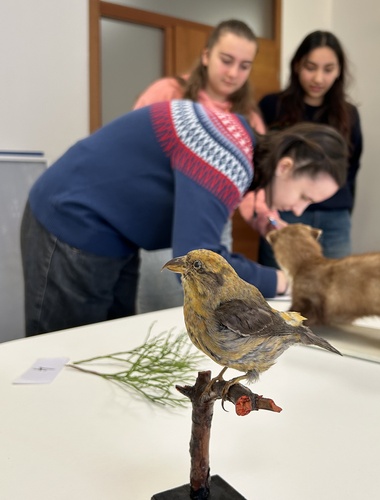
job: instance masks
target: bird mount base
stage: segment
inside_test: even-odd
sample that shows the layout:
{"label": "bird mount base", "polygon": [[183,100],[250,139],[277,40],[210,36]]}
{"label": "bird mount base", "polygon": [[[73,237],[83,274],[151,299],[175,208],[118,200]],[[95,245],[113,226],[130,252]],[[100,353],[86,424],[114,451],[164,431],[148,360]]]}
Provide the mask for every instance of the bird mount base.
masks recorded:
{"label": "bird mount base", "polygon": [[214,404],[217,399],[229,401],[235,405],[236,413],[240,416],[244,416],[255,410],[264,409],[280,413],[281,408],[276,405],[273,400],[259,396],[240,384],[235,384],[230,387],[225,395],[223,390],[227,382],[217,377],[211,381],[211,371],[199,372],[194,386],[176,386],[177,390],[192,401],[192,428],[190,444],[191,467],[190,474],[190,483],[154,495],[150,500],[247,500],[217,474],[210,477],[209,458],[209,443]]}
{"label": "bird mount base", "polygon": [[189,483],[176,488],[159,493],[152,496],[151,500],[187,500],[191,499],[196,500],[206,498],[210,500],[247,500],[230,485],[218,475],[212,475],[210,483],[210,489],[208,497],[202,496],[197,496],[196,493],[191,496],[191,488]]}

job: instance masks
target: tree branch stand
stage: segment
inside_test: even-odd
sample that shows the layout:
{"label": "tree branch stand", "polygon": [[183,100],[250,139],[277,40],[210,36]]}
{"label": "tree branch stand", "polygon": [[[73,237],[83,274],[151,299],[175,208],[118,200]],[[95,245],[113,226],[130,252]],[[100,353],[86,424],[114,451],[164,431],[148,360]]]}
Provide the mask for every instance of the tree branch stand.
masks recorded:
{"label": "tree branch stand", "polygon": [[[215,500],[247,500],[218,475],[210,476],[209,455],[209,446],[214,404],[217,399],[222,399],[223,390],[227,382],[223,380],[217,380],[210,387],[211,377],[211,371],[199,372],[194,386],[176,386],[177,390],[189,398],[192,403],[192,428],[190,444],[191,467],[190,474],[190,483],[185,485],[153,495],[152,500],[202,500],[206,499]],[[233,403],[237,414],[241,416],[247,415],[252,411],[263,409],[276,412],[282,411],[273,401],[253,393],[246,387],[240,384],[234,384],[228,391],[225,399]]]}

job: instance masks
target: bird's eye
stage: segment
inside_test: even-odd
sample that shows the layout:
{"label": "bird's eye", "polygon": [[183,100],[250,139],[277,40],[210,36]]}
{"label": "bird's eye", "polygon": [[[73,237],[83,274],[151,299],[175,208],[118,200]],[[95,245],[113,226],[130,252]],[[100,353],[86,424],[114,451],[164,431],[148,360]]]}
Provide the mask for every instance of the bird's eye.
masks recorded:
{"label": "bird's eye", "polygon": [[198,271],[202,269],[203,265],[202,267],[202,262],[199,260],[195,260],[197,261],[194,261],[193,265],[194,269]]}

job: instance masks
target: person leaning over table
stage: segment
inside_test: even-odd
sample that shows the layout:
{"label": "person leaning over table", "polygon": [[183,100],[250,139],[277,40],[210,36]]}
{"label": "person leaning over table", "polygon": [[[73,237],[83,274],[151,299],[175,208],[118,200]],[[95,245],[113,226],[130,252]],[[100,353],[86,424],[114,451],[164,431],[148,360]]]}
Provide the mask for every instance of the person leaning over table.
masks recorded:
{"label": "person leaning over table", "polygon": [[[173,77],[166,77],[155,81],[141,93],[133,107],[135,109],[158,102],[186,98],[200,103],[205,106],[219,111],[239,113],[246,117],[252,127],[261,134],[265,133],[266,129],[253,97],[249,79],[258,48],[258,40],[251,28],[241,20],[230,19],[221,22],[212,30],[201,54],[190,74]],[[178,306],[183,303],[183,293],[181,285],[176,276],[170,273],[161,273],[160,269],[165,262],[172,258],[172,249],[168,248],[152,252],[142,250],[140,254],[141,262],[137,301],[137,311],[141,313]],[[242,202],[239,207],[241,215],[249,221],[249,225],[258,231],[260,227],[252,217],[254,210],[260,208],[268,216],[268,206],[256,202],[251,192]],[[220,240],[230,251],[232,248],[232,220],[228,219]],[[165,288],[165,294],[161,294],[161,288]]]}
{"label": "person leaning over table", "polygon": [[280,271],[262,266],[238,254],[232,254],[219,242],[225,223],[250,187],[265,188],[270,205],[276,208],[289,206],[298,211],[305,208],[311,200],[320,201],[334,194],[345,181],[346,149],[344,139],[333,129],[320,125],[302,125],[266,136],[255,135],[243,117],[229,113],[216,112],[192,101],[175,100],[148,106],[123,115],[73,146],[37,179],[30,192],[21,227],[21,247],[25,286],[26,336],[93,323],[134,314],[139,267],[139,248],[152,250],[172,246],[174,256],[182,255],[193,249],[205,248],[223,255],[243,279],[257,286],[266,298],[285,291],[286,280]]}

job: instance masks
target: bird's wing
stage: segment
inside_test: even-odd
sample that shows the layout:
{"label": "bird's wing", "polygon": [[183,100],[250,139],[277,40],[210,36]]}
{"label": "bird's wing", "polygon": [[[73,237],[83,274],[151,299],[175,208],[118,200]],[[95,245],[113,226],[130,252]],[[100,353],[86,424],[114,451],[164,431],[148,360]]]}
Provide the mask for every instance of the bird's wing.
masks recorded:
{"label": "bird's wing", "polygon": [[274,335],[276,331],[275,326],[277,319],[275,315],[268,306],[257,304],[250,304],[240,299],[232,299],[219,305],[215,312],[215,317],[221,326],[234,332],[242,336],[261,336]]}

